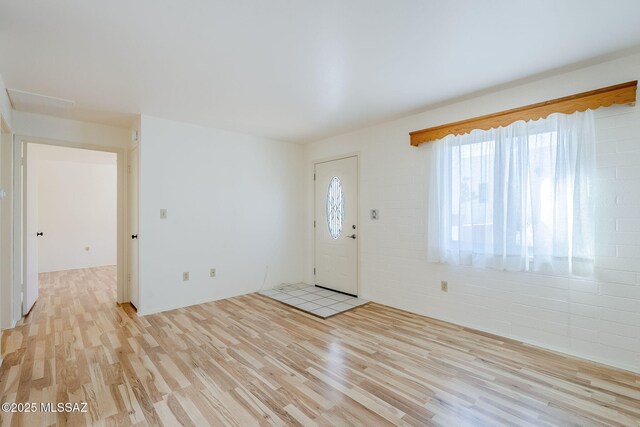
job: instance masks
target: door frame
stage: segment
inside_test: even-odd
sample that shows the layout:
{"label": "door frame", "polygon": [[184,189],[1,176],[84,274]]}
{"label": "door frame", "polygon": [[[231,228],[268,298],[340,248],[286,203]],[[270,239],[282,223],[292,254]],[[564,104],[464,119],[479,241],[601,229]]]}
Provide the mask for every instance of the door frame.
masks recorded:
{"label": "door frame", "polygon": [[[36,297],[28,308],[25,306],[27,282],[29,283],[30,276],[27,270],[29,264],[28,260],[34,256],[33,247],[26,242],[32,242],[36,249],[35,253],[37,258],[37,246],[39,243],[39,239],[31,233],[37,232],[38,226],[35,230],[30,228],[30,224],[27,212],[31,202],[37,199],[38,193],[37,181],[34,179],[33,170],[37,170],[37,158],[30,160],[30,156],[33,156],[35,150],[33,146],[29,148],[28,144],[22,144],[21,156],[22,156],[21,164],[22,190],[20,194],[22,198],[21,202],[22,206],[22,216],[21,220],[23,235],[23,246],[22,281],[21,291],[22,299],[22,305],[21,312],[22,316],[28,315],[38,299],[39,291],[39,272],[35,272],[36,280],[38,287],[36,291]],[[29,189],[34,190],[35,186],[35,194],[31,194]],[[38,218],[36,213],[35,219]],[[37,184],[33,184],[34,180]]]}
{"label": "door frame", "polygon": [[14,274],[12,258],[13,244],[13,211],[12,206],[13,184],[13,135],[5,116],[0,113],[0,151],[2,151],[1,159],[2,165],[1,164],[0,186],[6,191],[6,195],[1,204],[2,214],[0,224],[0,252],[1,256],[0,263],[1,264],[0,287],[0,309],[1,313],[0,320],[0,330],[5,329],[13,328],[16,322],[13,303],[14,299],[13,278]]}
{"label": "door frame", "polygon": [[21,135],[14,135],[14,159],[13,202],[14,231],[13,236],[14,250],[13,254],[14,260],[14,271],[21,273],[14,275],[13,287],[17,294],[12,297],[20,299],[20,306],[22,306],[22,293],[26,262],[26,227],[23,227],[24,220],[23,203],[23,178],[22,169],[23,145],[29,143],[116,153],[117,160],[117,278],[117,296],[116,303],[120,304],[129,301],[129,292],[127,280],[128,274],[127,255],[127,215],[127,151],[125,147],[106,146],[87,143],[59,140]]}
{"label": "door frame", "polygon": [[[135,309],[138,313],[140,305],[139,258],[139,241],[136,237],[137,250],[136,259],[133,259],[133,253],[130,249],[132,240],[132,233],[139,234],[140,224],[139,218],[140,200],[140,146],[138,142],[134,140],[133,146],[126,149],[127,157],[126,163],[127,167],[126,177],[127,175],[126,214],[127,227],[126,232],[126,245],[127,255],[126,259],[127,267],[127,300]],[[132,182],[131,177],[134,172],[136,176],[136,187],[137,200],[135,200],[136,205],[136,210],[135,214],[137,226],[135,231],[131,229],[133,215],[131,215],[130,197],[132,188]],[[133,288],[132,284],[135,278],[136,288],[137,286],[137,306],[132,303]],[[134,169],[131,159],[131,155],[135,149],[137,152],[137,162]],[[135,263],[137,274],[133,278],[132,267]]]}
{"label": "door frame", "polygon": [[317,224],[316,211],[316,188],[315,171],[316,165],[333,161],[354,157],[357,159],[357,166],[356,181],[358,190],[356,195],[357,205],[358,235],[356,242],[356,258],[357,296],[361,298],[361,285],[360,264],[361,260],[360,253],[360,238],[362,230],[361,219],[361,208],[360,192],[361,183],[360,151],[356,151],[339,155],[331,156],[312,160],[312,184],[313,188],[312,219],[313,223],[312,230],[313,235],[312,242],[312,267],[315,271],[312,275],[314,287],[315,286],[316,246],[316,228]]}

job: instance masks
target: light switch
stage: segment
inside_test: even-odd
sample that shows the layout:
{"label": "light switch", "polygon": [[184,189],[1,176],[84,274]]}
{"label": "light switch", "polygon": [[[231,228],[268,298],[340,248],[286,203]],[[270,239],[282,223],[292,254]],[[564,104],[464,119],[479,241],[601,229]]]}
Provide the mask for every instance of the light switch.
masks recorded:
{"label": "light switch", "polygon": [[167,217],[167,209],[160,209],[160,219],[166,219]]}

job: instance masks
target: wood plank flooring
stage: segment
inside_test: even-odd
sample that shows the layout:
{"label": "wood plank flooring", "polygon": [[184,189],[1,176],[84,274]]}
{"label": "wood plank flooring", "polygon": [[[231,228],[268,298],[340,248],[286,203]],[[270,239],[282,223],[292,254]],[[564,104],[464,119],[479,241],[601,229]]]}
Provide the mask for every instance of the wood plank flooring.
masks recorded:
{"label": "wood plank flooring", "polygon": [[131,305],[115,305],[115,267],[42,274],[40,298],[30,315],[14,329],[2,333],[4,363],[0,369],[1,402],[87,402],[87,413],[0,413],[1,425],[73,425],[206,426],[300,425],[305,426],[385,425],[498,426],[640,425],[640,376],[372,303],[324,321],[264,297],[253,294],[138,318]]}

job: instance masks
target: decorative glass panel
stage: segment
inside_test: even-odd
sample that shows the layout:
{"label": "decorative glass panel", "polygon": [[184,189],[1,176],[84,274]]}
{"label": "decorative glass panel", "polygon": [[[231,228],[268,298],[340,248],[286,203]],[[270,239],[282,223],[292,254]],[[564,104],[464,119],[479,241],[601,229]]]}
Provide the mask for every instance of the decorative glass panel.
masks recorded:
{"label": "decorative glass panel", "polygon": [[333,176],[329,184],[327,196],[327,223],[330,236],[334,239],[338,239],[342,231],[342,227],[344,219],[344,197],[341,183],[338,177]]}

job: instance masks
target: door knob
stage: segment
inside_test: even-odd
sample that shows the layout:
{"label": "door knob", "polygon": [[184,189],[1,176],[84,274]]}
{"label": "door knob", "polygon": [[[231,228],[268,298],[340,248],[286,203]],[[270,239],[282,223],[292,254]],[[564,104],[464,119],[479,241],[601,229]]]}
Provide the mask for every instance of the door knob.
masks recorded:
{"label": "door knob", "polygon": [[40,237],[38,236],[43,236],[43,232],[38,232],[37,231],[36,236]]}
{"label": "door knob", "polygon": [[133,239],[137,239],[138,237],[138,235],[136,234],[132,234],[131,237]]}
{"label": "door knob", "polygon": [[349,236],[344,236],[347,238],[356,239],[356,234],[353,234]]}

